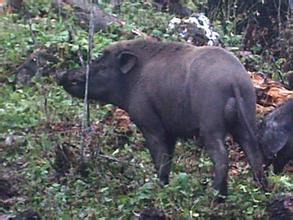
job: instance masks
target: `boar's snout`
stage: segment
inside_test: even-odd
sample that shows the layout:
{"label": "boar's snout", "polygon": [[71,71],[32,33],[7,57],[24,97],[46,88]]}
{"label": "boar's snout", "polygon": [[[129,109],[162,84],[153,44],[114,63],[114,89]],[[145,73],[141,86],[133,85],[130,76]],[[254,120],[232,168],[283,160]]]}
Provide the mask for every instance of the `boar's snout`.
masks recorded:
{"label": "boar's snout", "polygon": [[66,71],[60,71],[56,73],[55,78],[56,81],[58,85],[63,85],[65,80]]}
{"label": "boar's snout", "polygon": [[80,69],[75,69],[67,71],[61,71],[57,73],[55,77],[58,84],[64,88],[68,93],[75,97],[82,98],[84,97],[85,85],[85,81],[84,68],[78,68]]}

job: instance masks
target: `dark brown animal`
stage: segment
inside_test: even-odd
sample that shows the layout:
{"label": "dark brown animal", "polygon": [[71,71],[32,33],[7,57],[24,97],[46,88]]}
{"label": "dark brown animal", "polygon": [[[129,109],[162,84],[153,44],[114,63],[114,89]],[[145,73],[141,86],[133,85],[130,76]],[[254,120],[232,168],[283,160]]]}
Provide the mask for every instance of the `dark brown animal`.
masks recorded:
{"label": "dark brown animal", "polygon": [[[175,144],[178,137],[188,137],[199,136],[214,164],[215,169],[214,188],[224,196],[227,192],[228,155],[224,142],[226,134],[231,133],[236,141],[243,147],[256,179],[264,188],[266,184],[262,166],[263,160],[255,135],[256,127],[255,120],[255,94],[254,89],[247,73],[236,57],[221,48],[211,47],[197,47],[180,43],[168,43],[140,40],[132,40],[118,42],[107,47],[104,51],[102,57],[97,60],[90,65],[88,98],[113,104],[127,111],[133,121],[139,128],[143,134],[155,165],[161,184],[168,184],[169,176]],[[67,92],[77,97],[84,98],[85,86],[85,68],[79,68],[67,72],[59,76],[60,83]]]}
{"label": "dark brown animal", "polygon": [[282,172],[284,167],[288,162],[293,160],[293,98],[287,101],[279,107],[274,110],[274,111],[267,115],[259,126],[259,134],[260,146],[264,155],[265,161],[267,165],[273,164],[275,174]]}

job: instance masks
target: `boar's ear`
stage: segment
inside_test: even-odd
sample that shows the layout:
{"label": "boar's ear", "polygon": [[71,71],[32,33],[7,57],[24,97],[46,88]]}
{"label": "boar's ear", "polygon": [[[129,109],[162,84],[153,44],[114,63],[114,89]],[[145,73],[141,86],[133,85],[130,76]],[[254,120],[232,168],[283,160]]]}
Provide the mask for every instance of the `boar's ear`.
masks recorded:
{"label": "boar's ear", "polygon": [[265,155],[266,153],[267,158],[272,159],[275,154],[277,153],[284,147],[287,142],[288,138],[288,133],[285,129],[278,126],[276,122],[272,122],[272,123],[267,124],[266,129],[261,138],[261,143],[264,149],[263,148]]}
{"label": "boar's ear", "polygon": [[125,74],[129,72],[134,68],[137,63],[137,57],[134,53],[127,51],[122,51],[118,56],[118,62],[120,71]]}

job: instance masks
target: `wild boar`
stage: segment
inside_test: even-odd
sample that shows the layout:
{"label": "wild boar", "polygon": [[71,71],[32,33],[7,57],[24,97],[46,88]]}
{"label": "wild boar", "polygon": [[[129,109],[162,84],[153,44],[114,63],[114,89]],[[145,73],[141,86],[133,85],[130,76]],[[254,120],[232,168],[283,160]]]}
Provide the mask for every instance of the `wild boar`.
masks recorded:
{"label": "wild boar", "polygon": [[[166,43],[147,40],[131,40],[114,43],[105,48],[101,57],[90,64],[88,98],[115,105],[128,112],[132,120],[142,132],[156,168],[161,184],[168,184],[172,158],[177,137],[189,137],[198,136],[203,144],[214,165],[215,173],[213,187],[223,195],[227,195],[228,155],[224,142],[226,134],[231,133],[236,141],[243,147],[253,171],[255,179],[262,187],[266,187],[266,180],[263,170],[263,158],[255,134],[256,130],[255,107],[256,101],[254,89],[248,74],[237,58],[230,53],[220,48],[214,47],[195,47],[191,45],[180,43]],[[65,72],[58,77],[61,84],[67,92],[76,97],[83,98],[85,90],[85,67]]]}
{"label": "wild boar", "polygon": [[284,166],[291,160],[293,160],[293,98],[291,98],[266,116],[259,126],[259,140],[261,149],[264,155],[266,165],[270,165],[272,163],[274,168],[274,172],[277,174],[283,171]]}

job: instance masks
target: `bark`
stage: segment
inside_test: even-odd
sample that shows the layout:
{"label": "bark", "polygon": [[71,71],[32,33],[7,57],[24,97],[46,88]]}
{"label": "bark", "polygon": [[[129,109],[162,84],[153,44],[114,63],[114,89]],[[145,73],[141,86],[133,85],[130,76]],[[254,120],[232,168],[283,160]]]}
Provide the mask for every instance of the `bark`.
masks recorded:
{"label": "bark", "polygon": [[45,50],[41,49],[39,49],[34,52],[28,56],[28,57],[16,70],[15,77],[16,75],[15,82],[18,83],[25,85],[29,85],[31,83],[31,79],[36,75],[41,76],[46,76],[50,74],[50,73],[54,71],[54,67],[53,69],[50,64],[58,63],[58,59],[54,56]]}

